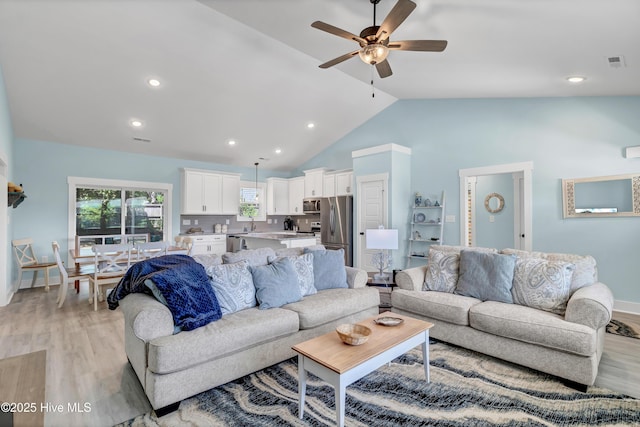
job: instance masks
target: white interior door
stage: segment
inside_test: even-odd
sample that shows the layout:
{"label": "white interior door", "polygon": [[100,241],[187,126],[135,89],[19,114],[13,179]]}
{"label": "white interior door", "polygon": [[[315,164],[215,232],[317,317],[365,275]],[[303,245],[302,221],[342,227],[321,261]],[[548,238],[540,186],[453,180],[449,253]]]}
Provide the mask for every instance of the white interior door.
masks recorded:
{"label": "white interior door", "polygon": [[374,250],[366,250],[365,229],[376,229],[381,225],[387,228],[387,198],[388,174],[380,174],[378,175],[370,175],[358,177],[357,201],[358,205],[357,251],[356,266],[367,271],[377,271],[377,268],[372,265],[371,261]]}

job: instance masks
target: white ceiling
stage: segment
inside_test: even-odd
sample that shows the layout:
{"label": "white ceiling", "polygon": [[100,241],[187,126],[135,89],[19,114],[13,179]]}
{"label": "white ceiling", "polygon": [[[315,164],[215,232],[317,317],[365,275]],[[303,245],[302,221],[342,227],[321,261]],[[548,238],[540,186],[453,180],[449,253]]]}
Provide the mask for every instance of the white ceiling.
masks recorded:
{"label": "white ceiling", "polygon": [[[389,59],[394,75],[383,80],[374,77],[376,98],[371,98],[371,69],[356,57],[328,70],[318,69],[319,64],[356,49],[358,44],[309,27],[318,19],[357,34],[373,22],[370,0],[0,0],[0,55],[15,137],[26,138],[250,167],[260,157],[271,159],[260,163],[267,169],[288,171],[294,169],[397,100],[411,98],[453,98],[640,95],[638,68],[640,55],[640,0],[416,0],[417,8],[391,36],[391,40],[420,39],[446,39],[450,43],[444,53],[391,51]],[[377,14],[378,25],[394,4],[395,0],[381,0]],[[627,66],[615,69],[608,65],[607,57],[623,55]],[[567,75],[586,75],[587,81],[578,85],[567,84]],[[149,88],[144,80],[155,76],[164,84],[158,89]],[[131,118],[141,118],[145,127],[135,130],[128,124]],[[239,143],[231,149],[225,142],[235,138]],[[312,131],[305,127],[309,121],[317,124]],[[133,142],[135,136],[152,142]]]}

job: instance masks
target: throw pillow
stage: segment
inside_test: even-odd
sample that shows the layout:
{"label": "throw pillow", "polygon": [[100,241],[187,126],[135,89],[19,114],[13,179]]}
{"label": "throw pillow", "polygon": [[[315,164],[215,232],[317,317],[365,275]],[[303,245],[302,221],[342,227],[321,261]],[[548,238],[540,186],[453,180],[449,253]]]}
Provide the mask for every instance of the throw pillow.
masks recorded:
{"label": "throw pillow", "polygon": [[224,253],[222,256],[223,262],[226,264],[236,263],[244,260],[248,261],[250,266],[268,265],[268,256],[274,256],[275,252],[273,249],[268,247],[269,248],[262,248],[247,250],[243,250],[238,252],[232,253]]}
{"label": "throw pillow", "polygon": [[426,290],[453,293],[457,285],[459,274],[459,269],[460,255],[456,253],[448,253],[430,249],[428,257],[428,265],[423,290]]}
{"label": "throw pillow", "polygon": [[513,303],[513,299],[511,291],[516,259],[516,255],[509,255],[474,251],[462,250],[460,254],[460,270],[458,282],[456,286],[455,293],[461,295],[473,297],[484,301],[488,300],[507,303]]}
{"label": "throw pillow", "polygon": [[208,267],[206,271],[210,278],[210,282],[216,294],[223,315],[235,312],[244,309],[256,306],[256,300],[255,289],[251,273],[249,270],[249,264],[247,260],[236,263],[216,265]]}
{"label": "throw pillow", "polygon": [[334,250],[309,250],[305,247],[305,253],[309,253],[313,255],[314,286],[317,290],[321,290],[337,288],[348,288],[344,257],[344,249]]}
{"label": "throw pillow", "polygon": [[196,261],[205,267],[205,271],[209,267],[222,264],[222,258],[215,254],[197,254],[192,256]]}
{"label": "throw pillow", "polygon": [[296,302],[303,298],[298,285],[298,278],[292,262],[288,258],[284,258],[267,265],[261,266],[252,266],[250,269],[256,289],[256,295],[260,309],[266,309],[278,307],[289,303]]}
{"label": "throw pillow", "polygon": [[563,315],[566,309],[567,302],[570,296],[572,276],[574,269],[574,264],[558,261],[551,261],[538,258],[519,258],[516,263],[512,292],[514,303]]}
{"label": "throw pillow", "polygon": [[285,258],[289,259],[293,264],[296,272],[300,289],[302,296],[312,295],[317,293],[314,283],[313,258],[312,254],[309,253],[297,256],[291,256],[269,257],[269,264],[280,259]]}

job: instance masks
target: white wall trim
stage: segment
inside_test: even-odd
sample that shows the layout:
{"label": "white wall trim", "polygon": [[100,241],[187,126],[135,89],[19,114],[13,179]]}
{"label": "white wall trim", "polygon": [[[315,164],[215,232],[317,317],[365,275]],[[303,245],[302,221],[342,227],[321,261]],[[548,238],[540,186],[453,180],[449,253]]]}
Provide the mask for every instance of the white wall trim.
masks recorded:
{"label": "white wall trim", "polygon": [[[13,287],[11,283],[11,267],[13,264],[12,259],[13,257],[11,252],[8,248],[9,244],[8,238],[8,234],[9,215],[7,207],[2,206],[3,211],[0,214],[0,307],[8,304],[13,294]],[[6,156],[4,152],[0,152],[0,200],[6,201],[8,196],[7,192],[8,170],[9,165]]]}
{"label": "white wall trim", "polygon": [[635,314],[640,315],[640,303],[626,301],[614,300],[614,304],[613,309],[617,311]]}
{"label": "white wall trim", "polygon": [[352,158],[356,158],[376,154],[391,151],[393,151],[410,155],[412,154],[411,148],[392,143],[386,144],[354,151],[352,153]]}
{"label": "white wall trim", "polygon": [[228,172],[224,171],[212,170],[201,169],[191,168],[180,168],[181,171],[199,172],[202,173],[213,173],[223,175],[238,176],[242,176],[242,174],[240,173]]}

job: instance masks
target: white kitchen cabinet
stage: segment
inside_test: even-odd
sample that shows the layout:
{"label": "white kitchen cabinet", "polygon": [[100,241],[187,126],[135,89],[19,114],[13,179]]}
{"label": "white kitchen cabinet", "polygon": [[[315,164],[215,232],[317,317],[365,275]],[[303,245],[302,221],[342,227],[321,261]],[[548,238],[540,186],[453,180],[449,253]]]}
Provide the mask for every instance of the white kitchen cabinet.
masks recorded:
{"label": "white kitchen cabinet", "polygon": [[184,168],[182,171],[182,214],[201,215],[234,214],[238,213],[239,197],[240,174],[223,173]]}
{"label": "white kitchen cabinet", "polygon": [[305,174],[304,179],[304,197],[308,198],[311,197],[322,197],[323,195],[324,176],[326,168],[318,168],[315,169],[304,171]]}
{"label": "white kitchen cabinet", "polygon": [[326,173],[323,180],[324,184],[323,185],[323,197],[331,197],[336,195],[335,191],[336,189],[336,175],[333,173]]}
{"label": "white kitchen cabinet", "polygon": [[202,235],[190,236],[192,243],[191,255],[210,254],[221,255],[226,252],[227,247],[225,234],[217,234],[213,235]]}
{"label": "white kitchen cabinet", "polygon": [[298,177],[289,179],[289,215],[303,215],[303,209],[302,205],[305,194],[305,177]]}
{"label": "white kitchen cabinet", "polygon": [[284,178],[267,178],[267,215],[287,215],[290,213],[289,208],[289,180]]}
{"label": "white kitchen cabinet", "polygon": [[335,196],[348,195],[353,195],[353,171],[343,171],[335,174]]}

